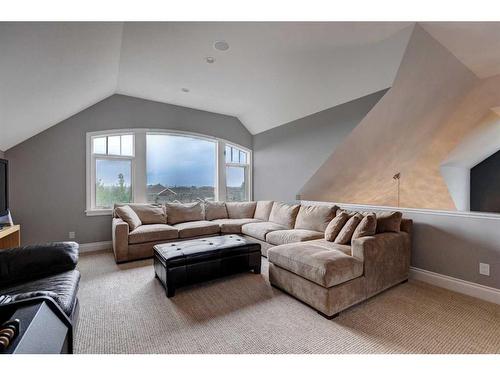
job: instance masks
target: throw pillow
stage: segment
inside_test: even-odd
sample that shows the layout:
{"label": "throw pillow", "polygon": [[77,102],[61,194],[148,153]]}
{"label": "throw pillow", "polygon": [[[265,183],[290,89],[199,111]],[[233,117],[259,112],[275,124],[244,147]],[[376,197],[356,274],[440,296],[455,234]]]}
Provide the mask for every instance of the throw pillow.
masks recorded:
{"label": "throw pillow", "polygon": [[376,231],[377,233],[390,232],[400,232],[401,223],[402,217],[402,212],[385,212],[377,215],[377,220]]}
{"label": "throw pillow", "polygon": [[377,221],[376,216],[374,213],[370,213],[363,217],[363,218],[359,224],[356,228],[352,236],[351,241],[357,238],[368,236],[371,236],[376,234]]}
{"label": "throw pillow", "polygon": [[349,244],[356,228],[364,217],[361,214],[357,213],[354,216],[350,217],[337,236],[334,241],[334,243],[341,244]]}
{"label": "throw pillow", "polygon": [[142,225],[142,223],[139,217],[136,213],[130,206],[126,205],[124,206],[116,207],[115,210],[116,214],[124,221],[129,225],[129,227],[130,231],[134,230],[141,225]]}
{"label": "throw pillow", "polygon": [[332,219],[325,230],[325,239],[328,241],[333,242],[342,229],[349,219],[349,217],[347,213],[340,211],[334,219]]}

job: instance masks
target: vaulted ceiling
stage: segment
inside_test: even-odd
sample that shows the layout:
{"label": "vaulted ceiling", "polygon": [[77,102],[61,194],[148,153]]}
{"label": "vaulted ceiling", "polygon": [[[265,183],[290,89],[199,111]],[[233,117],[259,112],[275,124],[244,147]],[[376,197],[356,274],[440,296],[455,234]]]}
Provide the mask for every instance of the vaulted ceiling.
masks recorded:
{"label": "vaulted ceiling", "polygon": [[[409,23],[306,23],[222,23],[218,22],[104,23],[0,23],[0,150],[5,150],[48,128],[111,95],[117,93],[236,116],[254,134],[391,86],[397,72],[413,26]],[[494,48],[498,45],[500,24],[427,23],[422,26],[442,43],[477,75],[482,77],[500,73],[500,48]],[[216,40],[225,40],[229,45],[228,51],[218,51],[212,46]],[[216,62],[209,64],[206,60],[210,55]]]}

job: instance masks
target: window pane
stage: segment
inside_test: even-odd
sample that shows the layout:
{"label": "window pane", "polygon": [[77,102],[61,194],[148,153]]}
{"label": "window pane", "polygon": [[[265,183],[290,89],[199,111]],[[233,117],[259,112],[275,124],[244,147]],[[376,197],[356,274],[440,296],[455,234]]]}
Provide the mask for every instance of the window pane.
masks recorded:
{"label": "window pane", "polygon": [[133,144],[133,135],[125,135],[121,136],[121,155],[126,156],[132,156],[134,155]]}
{"label": "window pane", "polygon": [[245,167],[235,167],[231,166],[226,168],[226,201],[243,201],[247,200],[246,194],[245,171]]}
{"label": "window pane", "polygon": [[240,159],[240,163],[245,164],[247,163],[246,152],[242,151],[239,152],[240,156],[239,155]]}
{"label": "window pane", "polygon": [[216,143],[212,141],[182,136],[158,134],[147,134],[147,199],[149,203],[178,202],[186,203],[201,200],[215,200],[216,155]]}
{"label": "window pane", "polygon": [[108,155],[120,155],[120,136],[109,136],[108,139]]}
{"label": "window pane", "polygon": [[231,161],[231,147],[226,145],[225,148],[225,158],[227,163],[230,163]]}
{"label": "window pane", "polygon": [[239,161],[238,154],[238,150],[234,148],[231,148],[232,154],[231,161],[234,163],[238,163]]}
{"label": "window pane", "polygon": [[106,137],[100,137],[96,138],[93,138],[93,153],[96,154],[106,154]]}
{"label": "window pane", "polygon": [[132,199],[131,176],[131,160],[126,160],[96,159],[96,169],[95,204],[95,208],[112,208],[114,203],[130,203]]}

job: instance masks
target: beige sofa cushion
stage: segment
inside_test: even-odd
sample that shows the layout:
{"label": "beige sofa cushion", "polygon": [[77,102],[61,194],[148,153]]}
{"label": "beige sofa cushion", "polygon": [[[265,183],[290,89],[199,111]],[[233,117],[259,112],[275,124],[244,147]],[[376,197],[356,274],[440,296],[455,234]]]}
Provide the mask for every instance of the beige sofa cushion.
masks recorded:
{"label": "beige sofa cushion", "polygon": [[377,224],[376,215],[372,213],[363,217],[363,218],[359,224],[356,228],[352,236],[351,241],[358,238],[362,237],[371,236],[376,234],[376,228]]}
{"label": "beige sofa cushion", "polygon": [[241,219],[221,219],[213,220],[212,223],[219,224],[221,233],[226,234],[237,234],[241,233],[242,225],[261,221],[257,219],[247,218]]}
{"label": "beige sofa cushion", "polygon": [[241,229],[242,233],[247,235],[261,240],[266,242],[266,234],[273,231],[278,230],[283,230],[288,228],[281,225],[275,223],[269,222],[257,222],[255,223],[244,224]]}
{"label": "beige sofa cushion", "polygon": [[119,203],[115,203],[114,207],[115,213],[114,217],[118,217],[115,210],[119,207],[128,206],[135,212],[143,224],[167,224],[165,210],[163,205],[144,203],[133,203],[127,204]]}
{"label": "beige sofa cushion", "polygon": [[272,201],[257,201],[254,216],[254,218],[267,222],[269,220],[269,216],[274,202]]}
{"label": "beige sofa cushion", "polygon": [[327,241],[334,241],[342,229],[349,219],[349,215],[345,212],[341,211],[337,211],[337,215],[330,222],[326,227],[324,236]]}
{"label": "beige sofa cushion", "polygon": [[179,238],[186,238],[200,236],[218,234],[220,230],[219,225],[215,223],[208,221],[203,220],[199,221],[195,221],[179,223],[172,226],[177,229],[179,233]]}
{"label": "beige sofa cushion", "polygon": [[226,206],[229,219],[243,219],[254,218],[254,215],[256,207],[257,202],[226,202]]}
{"label": "beige sofa cushion", "polygon": [[226,203],[224,202],[212,202],[208,201],[204,203],[205,220],[227,219],[228,217],[228,213],[226,207]]}
{"label": "beige sofa cushion", "polygon": [[276,245],[287,244],[287,243],[308,241],[320,238],[324,236],[323,232],[309,230],[303,229],[289,229],[287,230],[280,230],[269,232],[266,236],[266,241],[271,244]]}
{"label": "beige sofa cushion", "polygon": [[342,252],[347,255],[352,255],[352,245],[341,244],[337,244],[331,241],[327,241],[326,239],[322,238],[314,240],[308,242],[325,248],[331,250],[337,250]]}
{"label": "beige sofa cushion", "polygon": [[184,204],[180,203],[166,203],[165,207],[167,215],[167,222],[171,225],[184,222],[193,221],[197,221],[204,220],[203,206],[202,206],[201,202],[196,202],[192,203],[188,203]]}
{"label": "beige sofa cushion", "polygon": [[361,214],[357,213],[349,219],[341,230],[340,232],[335,239],[334,242],[338,244],[349,244],[351,240],[353,234],[356,228],[364,217]]}
{"label": "beige sofa cushion", "polygon": [[376,231],[377,233],[392,232],[400,232],[401,223],[402,219],[402,212],[383,212],[377,214],[377,220]]}
{"label": "beige sofa cushion", "polygon": [[142,223],[139,217],[136,213],[130,206],[126,205],[124,206],[116,207],[115,210],[116,215],[124,221],[129,225],[130,231],[132,231],[142,225]]}
{"label": "beige sofa cushion", "polygon": [[142,225],[135,229],[130,232],[129,235],[128,240],[130,244],[135,244],[156,241],[175,239],[178,238],[178,233],[177,229],[169,225],[163,224],[149,224],[147,225]]}
{"label": "beige sofa cushion", "polygon": [[316,205],[301,205],[295,221],[295,229],[303,229],[315,231],[324,232],[328,225],[334,217],[337,208],[336,206]]}
{"label": "beige sofa cushion", "polygon": [[167,224],[166,214],[163,206],[157,206],[149,204],[135,204],[130,206],[136,213],[139,217],[143,225],[146,224]]}
{"label": "beige sofa cushion", "polygon": [[269,216],[269,221],[277,224],[282,225],[288,229],[293,229],[295,222],[300,206],[301,205],[292,205],[280,202],[274,202],[272,209]]}
{"label": "beige sofa cushion", "polygon": [[340,284],[358,277],[363,274],[363,261],[347,255],[340,251],[328,249],[308,242],[301,242],[277,246],[268,250],[268,261],[273,264],[327,288]]}

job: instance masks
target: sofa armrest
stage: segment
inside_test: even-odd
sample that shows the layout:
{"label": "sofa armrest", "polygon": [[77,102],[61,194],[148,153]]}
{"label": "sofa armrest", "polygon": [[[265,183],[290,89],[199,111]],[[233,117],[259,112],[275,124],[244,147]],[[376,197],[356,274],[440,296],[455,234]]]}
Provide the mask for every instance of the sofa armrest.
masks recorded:
{"label": "sofa armrest", "polygon": [[129,226],[126,222],[119,218],[112,218],[112,238],[113,250],[116,262],[120,262],[128,260],[128,246]]}
{"label": "sofa armrest", "polygon": [[368,295],[372,295],[408,278],[411,253],[411,239],[409,234],[405,232],[393,233],[388,232],[355,239],[352,243],[352,256],[364,261],[364,275],[367,279],[366,286]]}
{"label": "sofa armrest", "polygon": [[10,285],[37,279],[74,269],[78,261],[79,245],[75,242],[57,242],[44,245],[35,245],[27,246],[0,251],[0,286]]}

